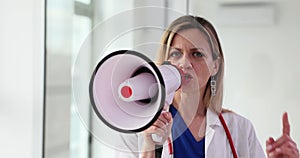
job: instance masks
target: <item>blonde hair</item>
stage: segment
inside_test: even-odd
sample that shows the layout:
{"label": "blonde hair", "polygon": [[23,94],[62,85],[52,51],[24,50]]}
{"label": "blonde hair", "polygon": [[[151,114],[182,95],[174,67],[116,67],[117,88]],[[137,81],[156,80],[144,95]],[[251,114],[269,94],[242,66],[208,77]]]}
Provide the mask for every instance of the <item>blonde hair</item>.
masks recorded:
{"label": "blonde hair", "polygon": [[220,59],[219,69],[217,73],[214,77],[217,84],[216,95],[212,96],[210,83],[210,79],[208,82],[204,94],[203,101],[206,108],[209,108],[218,113],[221,113],[222,109],[223,93],[223,87],[224,65],[224,58],[219,39],[217,33],[212,24],[203,18],[195,16],[188,15],[180,17],[171,23],[164,33],[161,40],[161,44],[157,56],[157,62],[162,63],[168,59],[169,55],[169,50],[171,46],[174,36],[178,33],[183,30],[197,28],[206,35],[211,47],[213,60]]}

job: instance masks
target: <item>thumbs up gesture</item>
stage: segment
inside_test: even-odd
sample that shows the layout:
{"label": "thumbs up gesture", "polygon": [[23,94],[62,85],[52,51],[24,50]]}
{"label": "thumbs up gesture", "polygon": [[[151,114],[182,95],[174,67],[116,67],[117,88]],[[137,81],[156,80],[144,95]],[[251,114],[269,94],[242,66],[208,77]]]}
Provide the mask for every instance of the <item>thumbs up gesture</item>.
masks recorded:
{"label": "thumbs up gesture", "polygon": [[266,150],[268,158],[299,158],[299,151],[297,147],[297,145],[292,139],[290,136],[290,125],[288,119],[288,114],[285,112],[283,115],[282,119],[283,127],[282,132],[282,136],[275,140],[271,136],[266,142]]}

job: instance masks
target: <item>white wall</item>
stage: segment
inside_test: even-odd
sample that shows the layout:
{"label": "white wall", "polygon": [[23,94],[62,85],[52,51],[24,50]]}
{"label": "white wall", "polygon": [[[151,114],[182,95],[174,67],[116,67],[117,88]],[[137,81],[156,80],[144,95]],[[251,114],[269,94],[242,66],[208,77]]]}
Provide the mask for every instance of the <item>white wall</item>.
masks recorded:
{"label": "white wall", "polygon": [[0,3],[0,19],[1,23],[0,28],[0,109],[0,157],[4,157],[15,158],[19,157],[26,158],[39,157],[41,153],[41,123],[42,97],[42,58],[42,22],[43,15],[42,8],[43,2],[36,0],[29,0],[25,1],[21,0],[8,1],[2,0]]}

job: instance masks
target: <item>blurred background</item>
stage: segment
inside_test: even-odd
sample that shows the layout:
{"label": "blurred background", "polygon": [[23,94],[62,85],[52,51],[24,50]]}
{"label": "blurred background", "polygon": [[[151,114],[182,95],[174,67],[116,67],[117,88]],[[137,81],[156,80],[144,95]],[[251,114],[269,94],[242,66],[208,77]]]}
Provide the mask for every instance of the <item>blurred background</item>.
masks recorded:
{"label": "blurred background", "polygon": [[110,138],[109,129],[104,128],[91,109],[86,86],[89,81],[91,72],[103,54],[119,49],[132,49],[139,50],[152,59],[155,57],[156,49],[164,28],[174,19],[185,14],[190,14],[204,17],[213,23],[219,35],[225,56],[225,90],[224,107],[234,111],[247,118],[254,124],[259,140],[264,147],[266,139],[270,136],[277,138],[281,135],[281,117],[284,111],[288,112],[292,130],[291,135],[299,146],[300,143],[300,128],[297,121],[300,117],[298,113],[300,101],[299,85],[300,75],[298,63],[300,49],[299,45],[300,27],[299,9],[300,1],[296,0],[213,0],[126,0],[122,1],[112,0],[108,1],[100,0],[49,0],[7,1],[1,0],[0,5],[0,77],[0,157],[47,158],[83,158],[112,157],[113,151],[109,144],[104,143],[100,135]]}

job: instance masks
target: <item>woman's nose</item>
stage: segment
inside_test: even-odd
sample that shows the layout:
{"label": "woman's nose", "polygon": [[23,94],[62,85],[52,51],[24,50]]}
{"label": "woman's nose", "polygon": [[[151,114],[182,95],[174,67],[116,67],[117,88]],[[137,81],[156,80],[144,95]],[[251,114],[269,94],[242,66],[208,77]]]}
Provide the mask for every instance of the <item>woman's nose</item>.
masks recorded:
{"label": "woman's nose", "polygon": [[190,61],[187,57],[182,57],[180,61],[179,60],[179,65],[178,65],[180,69],[185,70],[192,68],[192,65]]}

